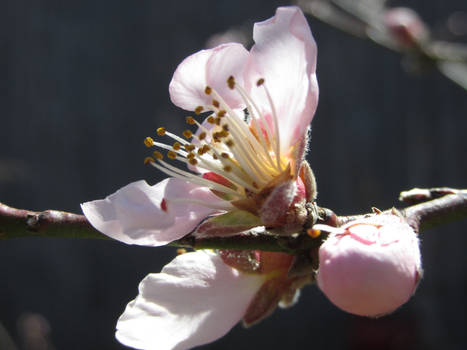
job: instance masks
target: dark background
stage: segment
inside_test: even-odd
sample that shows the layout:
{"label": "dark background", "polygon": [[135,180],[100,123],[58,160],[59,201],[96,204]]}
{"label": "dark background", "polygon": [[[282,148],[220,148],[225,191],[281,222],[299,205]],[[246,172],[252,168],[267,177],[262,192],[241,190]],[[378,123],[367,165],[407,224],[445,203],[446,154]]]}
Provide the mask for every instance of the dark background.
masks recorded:
{"label": "dark background", "polygon": [[[79,203],[104,197],[131,181],[144,179],[153,184],[163,178],[161,173],[142,164],[147,153],[142,140],[161,125],[176,131],[184,129],[184,112],[170,104],[167,86],[177,65],[184,57],[204,47],[211,34],[271,17],[278,6],[289,2],[268,0],[214,1],[36,0],[2,0],[0,7],[0,201],[15,207],[37,210],[54,209],[80,212]],[[384,209],[396,205],[399,191],[415,187],[449,186],[466,188],[467,176],[467,93],[435,72],[418,77],[407,75],[401,67],[398,55],[364,41],[349,36],[312,19],[310,23],[318,45],[318,75],[320,87],[320,102],[313,124],[311,150],[308,157],[318,179],[319,203],[343,214],[366,212],[372,205]],[[3,332],[7,331],[21,350],[46,349],[27,345],[38,326],[43,334],[49,328],[49,349],[125,349],[114,338],[114,326],[126,303],[136,296],[138,283],[147,273],[159,271],[176,254],[173,248],[145,248],[109,241],[25,238],[0,242],[0,325],[0,344],[8,350]],[[466,221],[428,231],[421,236],[425,275],[415,296],[401,310],[375,321],[346,314],[329,303],[316,287],[305,287],[299,304],[287,311],[277,310],[273,316],[248,331],[238,326],[225,337],[203,349],[274,348],[321,349],[465,349],[467,262],[466,253]],[[465,0],[435,1],[405,1],[405,5],[416,9],[440,37],[452,40],[443,24],[454,11],[467,11]]]}

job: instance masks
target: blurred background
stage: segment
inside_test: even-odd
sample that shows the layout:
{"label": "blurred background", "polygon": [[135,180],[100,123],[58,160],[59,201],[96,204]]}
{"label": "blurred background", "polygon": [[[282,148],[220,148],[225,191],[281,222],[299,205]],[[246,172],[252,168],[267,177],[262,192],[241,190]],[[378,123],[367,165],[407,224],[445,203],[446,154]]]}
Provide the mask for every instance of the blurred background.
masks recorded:
{"label": "blurred background", "polygon": [[[2,0],[0,8],[0,201],[14,207],[36,210],[57,209],[80,213],[80,202],[102,198],[130,182],[143,178],[152,184],[162,180],[163,174],[142,164],[148,152],[142,141],[161,125],[177,132],[184,130],[185,113],[169,103],[168,88],[172,73],[184,57],[220,39],[212,35],[234,29],[234,38],[250,40],[253,22],[272,17],[276,7],[291,2],[267,0],[167,1],[86,0],[76,1],[44,0]],[[310,17],[310,25],[318,45],[319,106],[314,120],[309,161],[317,176],[320,205],[334,209],[339,215],[366,212],[373,206],[384,209],[397,205],[398,192],[415,187],[467,187],[467,92],[434,70],[411,76],[402,68],[400,54],[351,36]],[[175,256],[175,248],[152,248],[129,246],[113,241],[23,238],[0,242],[0,350],[23,350],[126,349],[114,339],[114,327],[127,302],[136,296],[138,282],[148,273],[157,272]],[[277,310],[271,317],[247,331],[238,325],[225,337],[203,349],[267,348],[272,349],[467,349],[466,323],[467,261],[467,221],[424,232],[422,246],[425,274],[415,296],[395,314],[372,321],[339,311],[313,286],[304,288],[299,304],[288,310]],[[433,1],[389,1],[390,6],[407,6],[416,10],[432,30],[432,36],[445,40],[467,42],[466,32],[449,30],[448,22],[454,13],[466,16],[466,0]]]}

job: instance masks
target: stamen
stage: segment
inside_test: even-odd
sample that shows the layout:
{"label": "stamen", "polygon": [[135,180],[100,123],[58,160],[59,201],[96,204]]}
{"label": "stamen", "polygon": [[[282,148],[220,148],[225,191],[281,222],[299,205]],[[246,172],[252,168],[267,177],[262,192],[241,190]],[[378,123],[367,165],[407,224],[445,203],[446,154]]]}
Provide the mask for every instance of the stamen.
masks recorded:
{"label": "stamen", "polygon": [[184,146],[185,150],[188,152],[190,152],[194,150],[195,148],[195,146],[191,144],[187,144],[185,145]]}
{"label": "stamen", "polygon": [[191,116],[187,116],[186,119],[186,123],[190,125],[194,125],[195,123],[195,121],[193,117]]}
{"label": "stamen", "polygon": [[177,151],[180,150],[181,146],[182,145],[178,142],[175,142],[173,145],[173,149]]}
{"label": "stamen", "polygon": [[200,177],[191,173],[184,171],[173,166],[169,164],[162,160],[157,161],[162,165],[152,162],[150,164],[168,175],[187,181],[214,189],[227,194],[233,194],[231,195],[242,196],[237,192],[228,187]]}
{"label": "stamen", "polygon": [[157,134],[160,136],[161,136],[165,135],[166,131],[167,130],[163,127],[159,127],[157,130]]}
{"label": "stamen", "polygon": [[189,130],[185,130],[183,133],[183,136],[188,139],[192,137],[193,137],[193,133]]}
{"label": "stamen", "polygon": [[153,154],[155,158],[155,159],[160,160],[164,159],[163,158],[163,157],[162,153],[158,151],[154,151]]}
{"label": "stamen", "polygon": [[150,137],[146,137],[144,141],[145,146],[149,148],[153,146],[154,144],[154,140]]}
{"label": "stamen", "polygon": [[[264,150],[265,158],[272,165],[270,166],[276,167],[276,165],[273,161],[269,153],[269,149],[264,138],[263,132],[260,128],[257,120],[256,119],[256,115],[259,115],[259,119],[260,119],[263,125],[271,145],[273,144],[274,140],[272,137],[272,133],[269,127],[269,125],[266,121],[263,115],[256,104],[241,86],[237,86],[236,89],[242,97],[246,103],[249,111],[251,111],[250,115],[252,116],[253,124],[260,138],[262,149]],[[257,114],[253,113],[253,108],[252,110],[251,105],[253,106]],[[278,167],[277,170],[282,171]],[[264,78],[263,81],[264,84]]]}
{"label": "stamen", "polygon": [[264,78],[260,78],[260,80],[259,78],[256,84],[258,87],[264,84],[264,80],[265,82]]}
{"label": "stamen", "polygon": [[171,159],[175,159],[177,158],[176,153],[172,151],[168,151],[167,156],[167,157]]}
{"label": "stamen", "polygon": [[170,146],[166,144],[157,142],[154,142],[154,146],[170,151],[171,151],[175,150],[176,151],[176,153],[184,157],[188,154],[184,151],[180,149],[181,150],[176,150],[175,149],[174,146]]}
{"label": "stamen", "polygon": [[229,78],[227,80],[228,87],[233,90],[235,86],[235,80],[233,76],[229,76]]}
{"label": "stamen", "polygon": [[275,141],[276,147],[275,151],[276,155],[277,165],[279,169],[283,170],[280,160],[280,136],[278,120],[276,111],[275,106],[272,99],[268,89],[267,88],[265,84],[264,86],[264,80],[263,78],[263,83],[262,85],[266,93],[269,103],[271,107],[272,116],[274,121],[274,125],[276,133],[275,137],[276,135]]}
{"label": "stamen", "polygon": [[210,95],[212,91],[211,87],[207,86],[206,86],[204,91],[206,95]]}
{"label": "stamen", "polygon": [[148,163],[152,163],[151,164],[155,162],[153,158],[151,157],[146,157],[144,160],[144,164],[147,165]]}
{"label": "stamen", "polygon": [[194,111],[196,115],[198,115],[203,111],[204,107],[203,106],[200,106],[196,107]]}
{"label": "stamen", "polygon": [[213,100],[212,103],[213,106],[217,108],[219,108],[220,104],[219,101],[215,100]]}

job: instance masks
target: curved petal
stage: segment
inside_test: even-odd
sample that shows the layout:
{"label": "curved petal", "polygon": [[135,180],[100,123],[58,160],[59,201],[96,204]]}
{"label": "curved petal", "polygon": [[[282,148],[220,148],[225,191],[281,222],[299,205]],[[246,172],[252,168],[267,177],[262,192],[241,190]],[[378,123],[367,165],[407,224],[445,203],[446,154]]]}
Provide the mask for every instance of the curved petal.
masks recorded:
{"label": "curved petal", "polygon": [[249,92],[258,103],[264,115],[269,115],[273,112],[263,88],[255,86],[259,78],[265,78],[265,85],[269,91],[275,107],[280,127],[280,133],[281,151],[288,154],[297,141],[305,136],[305,132],[312,119],[317,106],[318,96],[318,86],[315,72],[316,68],[317,48],[306,19],[298,7],[283,7],[277,9],[275,16],[265,21],[255,24],[253,36],[255,43],[251,50],[245,74],[246,87]]}
{"label": "curved petal", "polygon": [[139,349],[178,350],[187,349],[216,340],[226,334],[244,315],[252,299],[264,281],[264,276],[243,274],[225,264],[219,256],[203,251],[181,254],[163,268],[161,274],[150,274],[141,283],[139,287],[139,294],[136,299],[129,303],[125,311],[118,321],[116,337],[123,344]]}
{"label": "curved petal", "polygon": [[207,188],[198,186],[175,178],[168,178],[153,186],[149,186],[145,181],[134,182],[122,188],[115,193],[102,200],[97,200],[85,203],[81,205],[84,214],[92,225],[98,230],[107,235],[125,243],[152,246],[164,245],[182,237],[194,229],[201,220],[214,213],[220,212],[219,210],[206,207],[199,204],[190,203],[190,201],[200,201],[215,205],[223,205],[227,202],[221,200]]}
{"label": "curved petal", "polygon": [[188,110],[193,111],[199,106],[205,107],[211,105],[213,97],[205,94],[205,87],[209,86],[218,92],[231,108],[242,108],[243,103],[239,95],[234,91],[229,89],[227,83],[227,78],[231,75],[242,79],[244,67],[248,58],[248,51],[240,44],[231,43],[224,44],[212,49],[202,50],[188,57],[177,67],[169,86],[169,91],[172,102],[179,107]]}

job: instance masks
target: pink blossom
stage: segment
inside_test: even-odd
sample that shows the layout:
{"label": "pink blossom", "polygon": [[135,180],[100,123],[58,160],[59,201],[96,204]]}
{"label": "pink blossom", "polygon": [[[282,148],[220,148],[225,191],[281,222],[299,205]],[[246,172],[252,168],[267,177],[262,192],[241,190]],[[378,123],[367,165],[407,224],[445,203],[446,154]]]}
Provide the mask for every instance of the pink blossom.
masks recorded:
{"label": "pink blossom", "polygon": [[[171,177],[151,187],[144,180],[130,184],[104,199],[82,204],[82,210],[91,224],[105,234],[124,243],[157,246],[166,244],[191,233],[195,235],[226,235],[263,227],[284,227],[286,233],[303,224],[305,201],[314,199],[315,190],[311,172],[304,161],[309,125],[316,109],[318,94],[316,75],[316,45],[303,13],[296,7],[283,7],[269,20],[255,24],[253,36],[256,43],[249,52],[239,44],[231,43],[195,53],[184,60],[177,68],[169,87],[172,103],[196,114],[210,112],[205,120],[200,123],[191,115],[186,122],[199,128],[195,133],[188,130],[180,137],[161,127],[157,131],[157,137],[172,138],[171,145],[149,137],[145,141],[146,146],[168,150],[167,162],[158,150],[145,161]],[[308,282],[309,277],[288,277],[288,272],[293,260],[292,255],[254,251],[227,251],[215,253],[204,251],[182,254],[166,265],[160,274],[150,274],[141,282],[138,295],[127,307],[117,324],[117,337],[122,343],[140,349],[186,349],[212,341],[222,336],[240,320],[248,326],[269,315],[279,304],[285,306],[293,304],[301,286]],[[180,161],[189,168],[185,170],[172,164],[172,160]]]}
{"label": "pink blossom", "polygon": [[[184,60],[177,68],[169,87],[171,100],[178,106],[195,112],[194,117],[201,112],[209,112],[208,117],[201,123],[191,116],[187,118],[187,123],[199,127],[197,132],[186,131],[183,138],[160,127],[156,137],[174,140],[169,145],[149,137],[145,139],[145,146],[168,150],[168,162],[158,150],[146,162],[172,177],[153,186],[140,182],[132,183],[106,198],[82,204],[83,212],[93,226],[108,236],[126,243],[157,246],[166,244],[196,230],[197,234],[223,235],[236,233],[258,226],[276,227],[288,222],[290,230],[301,225],[304,219],[298,211],[287,209],[298,203],[304,206],[305,200],[314,189],[301,190],[299,185],[311,183],[305,179],[298,180],[307,144],[307,133],[317,105],[318,89],[315,71],[316,65],[316,45],[303,13],[296,7],[279,8],[274,18],[255,24],[253,35],[255,42],[249,53],[241,44],[231,43],[195,53]],[[188,166],[187,171],[174,165],[172,159]],[[248,120],[244,115],[245,107],[248,112]],[[229,224],[235,216],[235,225]]]}
{"label": "pink blossom", "polygon": [[402,219],[398,216],[390,214],[381,214],[364,219],[360,219],[349,223],[339,228],[330,228],[324,225],[314,225],[315,230],[320,228],[331,232],[328,238],[321,246],[319,252],[320,267],[317,278],[319,287],[331,302],[343,310],[357,315],[377,317],[392,312],[406,302],[414,292],[421,276],[421,261],[418,238],[413,229]]}

